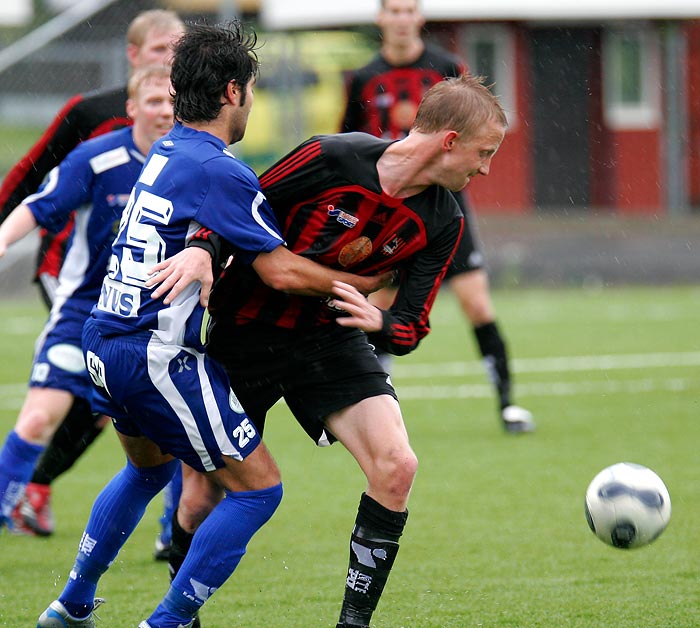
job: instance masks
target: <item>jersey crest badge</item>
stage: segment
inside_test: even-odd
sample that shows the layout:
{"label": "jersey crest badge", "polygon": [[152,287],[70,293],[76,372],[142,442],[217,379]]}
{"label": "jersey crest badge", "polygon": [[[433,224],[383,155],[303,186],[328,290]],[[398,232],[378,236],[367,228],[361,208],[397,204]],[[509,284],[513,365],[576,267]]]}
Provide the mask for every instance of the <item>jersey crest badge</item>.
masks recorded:
{"label": "jersey crest badge", "polygon": [[338,257],[338,262],[342,267],[346,267],[354,265],[366,259],[372,252],[373,247],[370,239],[365,236],[361,236],[342,247]]}
{"label": "jersey crest badge", "polygon": [[404,239],[399,236],[394,236],[393,238],[384,244],[382,248],[382,252],[385,256],[389,256],[393,255],[401,248],[405,245]]}

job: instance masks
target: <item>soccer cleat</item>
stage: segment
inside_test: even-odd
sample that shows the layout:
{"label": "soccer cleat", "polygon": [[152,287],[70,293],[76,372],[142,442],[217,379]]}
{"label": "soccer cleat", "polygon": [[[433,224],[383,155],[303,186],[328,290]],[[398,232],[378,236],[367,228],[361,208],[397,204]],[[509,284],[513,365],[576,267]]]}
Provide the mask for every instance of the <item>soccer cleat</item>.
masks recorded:
{"label": "soccer cleat", "polygon": [[38,484],[30,482],[26,487],[24,499],[22,500],[20,510],[23,522],[29,528],[37,535],[42,536],[48,536],[52,535],[55,529],[55,525],[50,503],[51,491],[50,485]]}
{"label": "soccer cleat", "polygon": [[170,557],[170,553],[171,543],[167,543],[163,541],[160,535],[156,538],[154,550],[154,556],[155,560],[160,561],[168,561]]}
{"label": "soccer cleat", "polygon": [[10,516],[6,521],[7,527],[9,532],[14,535],[36,536],[35,532],[25,524],[21,514],[21,507],[23,502],[23,498],[14,508]]}
{"label": "soccer cleat", "polygon": [[37,624],[37,628],[95,628],[95,618],[94,611],[106,601],[102,598],[95,598],[93,609],[87,617],[83,618],[76,618],[70,615],[61,602],[57,600],[53,601],[40,617]]}
{"label": "soccer cleat", "polygon": [[532,413],[522,407],[514,405],[509,405],[502,409],[501,413],[501,417],[503,424],[505,430],[510,433],[525,433],[535,431],[535,424],[533,418]]}

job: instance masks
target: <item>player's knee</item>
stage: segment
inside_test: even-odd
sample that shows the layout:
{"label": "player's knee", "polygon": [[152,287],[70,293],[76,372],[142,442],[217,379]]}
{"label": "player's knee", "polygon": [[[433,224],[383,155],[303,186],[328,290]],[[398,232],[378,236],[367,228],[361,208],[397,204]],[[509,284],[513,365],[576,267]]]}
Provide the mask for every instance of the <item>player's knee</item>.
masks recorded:
{"label": "player's knee", "polygon": [[61,421],[42,408],[24,408],[18,419],[15,431],[22,439],[35,444],[43,445],[47,445],[60,422]]}
{"label": "player's knee", "polygon": [[215,485],[202,474],[195,473],[183,478],[183,487],[178,506],[178,517],[183,528],[187,530],[196,529],[199,525],[220,501],[223,495],[222,489]]}
{"label": "player's knee", "polygon": [[416,456],[412,450],[408,449],[400,452],[393,452],[382,461],[379,466],[379,474],[377,479],[384,488],[385,491],[399,498],[406,498],[410,492],[418,467],[418,461]]}

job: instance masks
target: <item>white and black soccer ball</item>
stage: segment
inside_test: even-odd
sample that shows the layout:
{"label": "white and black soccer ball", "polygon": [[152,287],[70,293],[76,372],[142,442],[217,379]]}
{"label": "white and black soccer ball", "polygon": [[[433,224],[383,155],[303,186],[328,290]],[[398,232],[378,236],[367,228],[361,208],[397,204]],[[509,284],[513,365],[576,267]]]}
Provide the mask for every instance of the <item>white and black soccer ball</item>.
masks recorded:
{"label": "white and black soccer ball", "polygon": [[661,534],[669,523],[671,512],[671,502],[669,493],[664,483],[658,475],[647,467],[633,463],[623,462],[615,464],[604,469],[594,477],[586,492],[585,501],[585,514],[590,529],[604,542],[617,548],[628,549],[639,547],[649,544]]}

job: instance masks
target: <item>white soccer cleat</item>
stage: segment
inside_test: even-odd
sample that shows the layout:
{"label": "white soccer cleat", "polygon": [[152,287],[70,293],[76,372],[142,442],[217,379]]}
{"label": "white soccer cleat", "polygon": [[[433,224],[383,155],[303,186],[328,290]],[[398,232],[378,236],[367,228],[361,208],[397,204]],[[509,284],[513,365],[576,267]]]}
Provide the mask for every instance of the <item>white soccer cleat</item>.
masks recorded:
{"label": "white soccer cleat", "polygon": [[535,425],[532,413],[522,407],[515,405],[508,405],[501,412],[501,417],[503,424],[505,430],[510,433],[526,433],[535,431]]}
{"label": "white soccer cleat", "polygon": [[37,628],[95,628],[95,619],[94,610],[106,601],[101,598],[95,598],[93,609],[87,617],[83,618],[76,618],[70,615],[62,603],[57,600],[53,601],[45,611],[40,616],[37,624]]}

